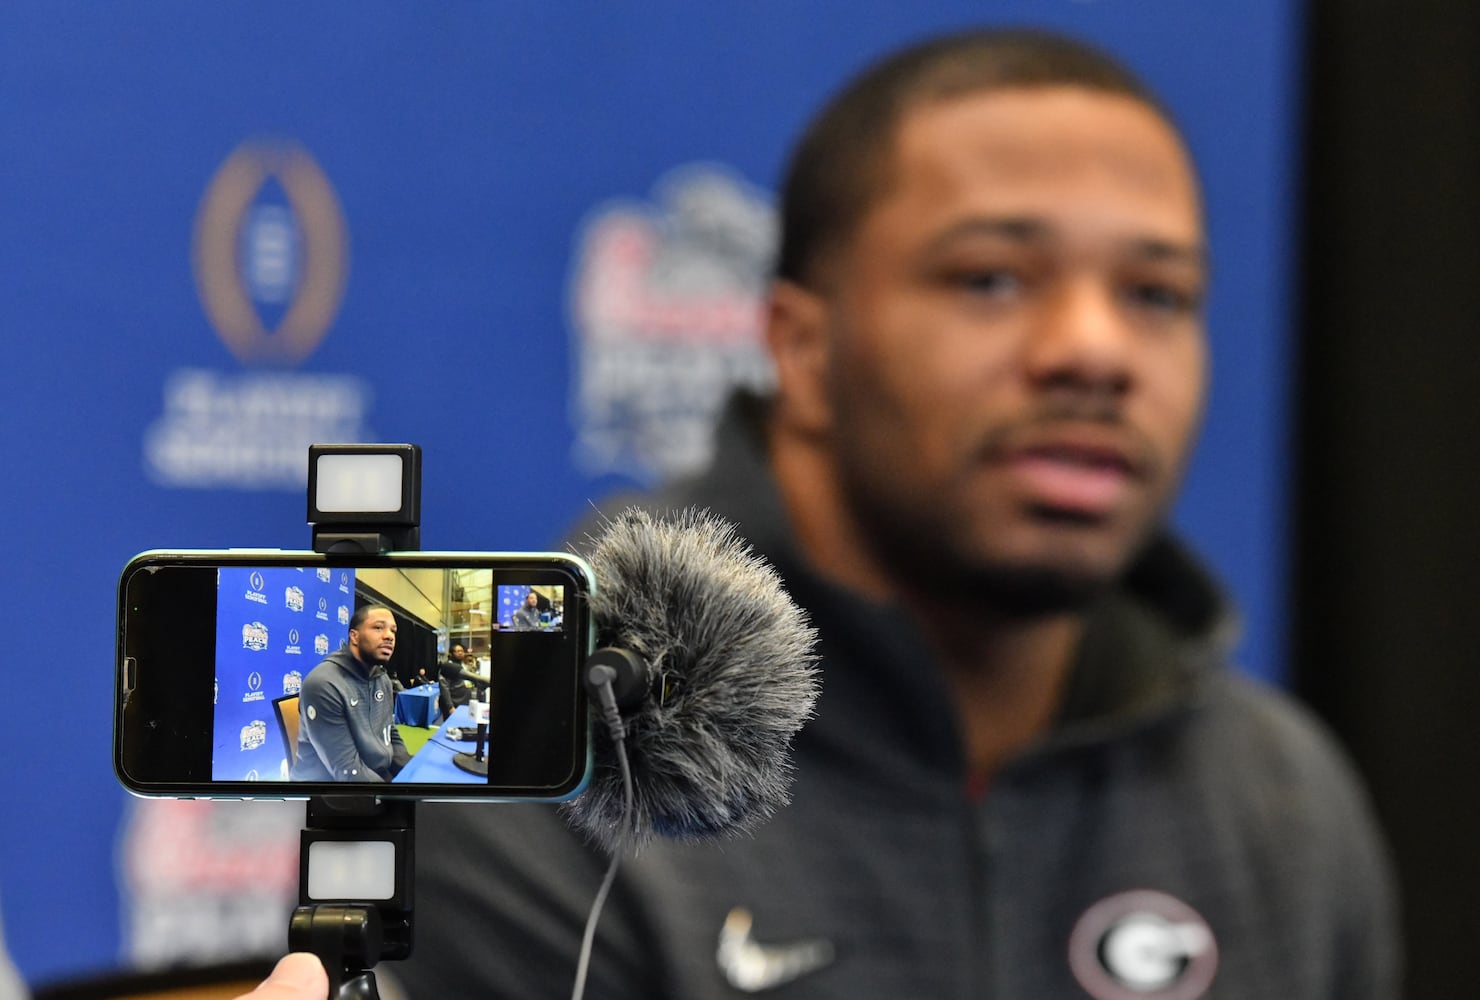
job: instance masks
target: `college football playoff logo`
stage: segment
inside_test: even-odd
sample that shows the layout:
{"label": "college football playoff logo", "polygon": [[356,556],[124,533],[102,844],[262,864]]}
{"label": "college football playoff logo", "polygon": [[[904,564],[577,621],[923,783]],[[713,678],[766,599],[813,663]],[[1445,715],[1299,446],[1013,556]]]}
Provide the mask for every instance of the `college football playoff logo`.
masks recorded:
{"label": "college football playoff logo", "polygon": [[198,211],[191,254],[198,291],[205,312],[227,347],[244,363],[271,362],[290,364],[303,360],[316,348],[337,314],[349,266],[346,230],[337,198],[327,178],[307,151],[289,140],[246,141],[229,156],[211,180]]}

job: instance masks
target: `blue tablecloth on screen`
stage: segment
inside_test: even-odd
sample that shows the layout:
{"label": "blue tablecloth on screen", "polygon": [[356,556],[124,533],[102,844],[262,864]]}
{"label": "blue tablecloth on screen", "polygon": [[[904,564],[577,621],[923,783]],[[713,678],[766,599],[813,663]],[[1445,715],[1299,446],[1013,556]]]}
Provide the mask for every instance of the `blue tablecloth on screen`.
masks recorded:
{"label": "blue tablecloth on screen", "polygon": [[394,779],[394,783],[486,783],[487,778],[459,769],[452,760],[460,752],[473,753],[477,747],[475,741],[454,741],[446,734],[449,728],[472,729],[473,725],[468,707],[464,705],[457,708],[449,719],[436,732]]}
{"label": "blue tablecloth on screen", "polygon": [[425,727],[430,727],[438,712],[438,686],[434,684],[427,684],[397,692],[395,697],[394,718],[397,724]]}

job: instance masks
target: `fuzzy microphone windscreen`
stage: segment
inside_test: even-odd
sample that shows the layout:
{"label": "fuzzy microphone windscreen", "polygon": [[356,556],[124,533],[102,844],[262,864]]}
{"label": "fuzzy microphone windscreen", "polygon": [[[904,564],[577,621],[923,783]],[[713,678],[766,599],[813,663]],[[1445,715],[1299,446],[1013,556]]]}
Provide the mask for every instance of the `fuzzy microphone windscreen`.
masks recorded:
{"label": "fuzzy microphone windscreen", "polygon": [[[819,690],[814,628],[786,592],[778,574],[740,539],[730,524],[706,512],[690,510],[661,519],[633,507],[607,523],[586,555],[597,576],[591,603],[598,647],[627,648],[648,659],[659,678],[654,691],[623,717],[635,796],[633,845],[640,845],[653,835],[695,841],[752,830],[789,801],[791,740],[812,713]],[[614,746],[604,726],[594,726],[594,773],[586,792],[563,807],[570,823],[613,854],[622,842],[623,786]]]}

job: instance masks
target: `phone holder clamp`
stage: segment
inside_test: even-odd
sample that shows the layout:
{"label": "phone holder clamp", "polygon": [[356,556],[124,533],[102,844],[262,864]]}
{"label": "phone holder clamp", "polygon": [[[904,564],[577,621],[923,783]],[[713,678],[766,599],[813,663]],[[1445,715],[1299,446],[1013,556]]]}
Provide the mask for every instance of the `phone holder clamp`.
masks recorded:
{"label": "phone holder clamp", "polygon": [[[381,960],[402,960],[411,954],[414,856],[414,801],[380,798],[347,790],[345,794],[310,798],[300,844],[300,903],[289,920],[289,948],[318,955],[330,975],[329,1000],[380,1000],[372,968]],[[312,445],[309,449],[307,509],[314,551],[330,555],[419,550],[420,541],[421,448],[415,444]]]}
{"label": "phone holder clamp", "polygon": [[307,519],[311,526],[313,551],[328,554],[353,554],[419,550],[420,542],[421,448],[413,444],[316,444],[309,447],[307,498]]}
{"label": "phone holder clamp", "polygon": [[330,1000],[379,997],[372,968],[381,960],[402,960],[411,954],[414,857],[414,801],[348,796],[314,797],[308,803],[307,822],[300,839],[300,903],[289,920],[289,946],[291,951],[307,951],[319,956],[330,976]]}

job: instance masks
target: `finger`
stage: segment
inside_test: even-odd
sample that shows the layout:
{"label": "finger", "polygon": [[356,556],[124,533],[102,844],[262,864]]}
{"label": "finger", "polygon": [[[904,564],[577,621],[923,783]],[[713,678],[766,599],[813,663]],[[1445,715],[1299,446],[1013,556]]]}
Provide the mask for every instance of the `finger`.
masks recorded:
{"label": "finger", "polygon": [[323,1000],[328,996],[328,977],[320,961],[315,955],[300,952],[286,955],[279,961],[270,975],[255,990],[238,1000]]}

